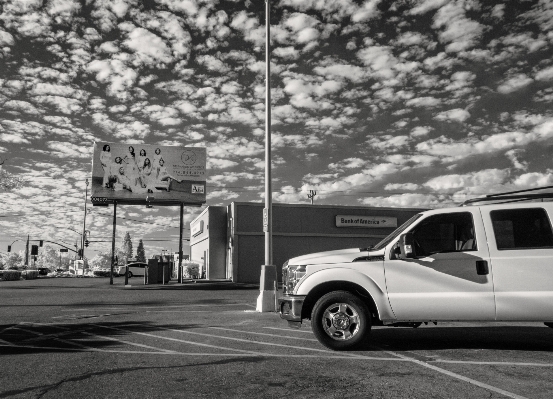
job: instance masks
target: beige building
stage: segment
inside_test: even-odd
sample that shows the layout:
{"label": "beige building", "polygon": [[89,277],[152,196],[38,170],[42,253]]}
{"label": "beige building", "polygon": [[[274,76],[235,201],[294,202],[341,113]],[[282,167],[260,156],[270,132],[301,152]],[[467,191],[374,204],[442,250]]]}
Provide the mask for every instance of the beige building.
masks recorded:
{"label": "beige building", "polygon": [[[284,204],[273,203],[273,259],[276,266],[279,282],[281,278],[281,266],[288,258],[314,252],[374,245],[415,214],[423,210],[410,208],[387,208],[322,205]],[[200,263],[203,267],[205,279],[228,279],[235,282],[252,283],[259,283],[261,266],[264,261],[264,237],[262,217],[264,204],[234,202],[226,207],[220,206],[212,206],[205,209],[191,224],[190,252],[192,261]]]}

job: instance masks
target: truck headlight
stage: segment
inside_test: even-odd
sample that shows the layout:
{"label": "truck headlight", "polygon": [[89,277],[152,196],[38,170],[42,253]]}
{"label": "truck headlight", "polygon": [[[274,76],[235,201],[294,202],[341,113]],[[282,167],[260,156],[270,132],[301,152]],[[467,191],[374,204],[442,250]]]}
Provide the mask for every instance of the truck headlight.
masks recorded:
{"label": "truck headlight", "polygon": [[306,266],[302,265],[288,265],[286,262],[283,267],[283,293],[286,294],[292,293],[297,284],[306,273]]}

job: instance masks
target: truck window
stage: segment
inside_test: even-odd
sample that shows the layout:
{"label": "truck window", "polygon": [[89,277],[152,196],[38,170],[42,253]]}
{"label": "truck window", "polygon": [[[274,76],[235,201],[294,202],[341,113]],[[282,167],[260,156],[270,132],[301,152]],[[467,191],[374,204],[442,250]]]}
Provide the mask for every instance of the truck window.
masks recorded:
{"label": "truck window", "polygon": [[553,248],[553,235],[550,222],[545,209],[541,208],[530,208],[524,209],[495,210],[490,212],[496,242],[498,250],[528,249],[537,248]]}
{"label": "truck window", "polygon": [[416,214],[409,219],[398,228],[391,233],[381,241],[372,248],[372,250],[378,250],[383,248],[386,246],[402,233],[407,228],[422,216],[422,214]]}
{"label": "truck window", "polygon": [[417,226],[413,229],[413,234],[415,249],[417,256],[428,256],[436,253],[469,251],[476,250],[477,246],[472,215],[469,211],[456,213],[442,214],[431,216],[424,220]]}

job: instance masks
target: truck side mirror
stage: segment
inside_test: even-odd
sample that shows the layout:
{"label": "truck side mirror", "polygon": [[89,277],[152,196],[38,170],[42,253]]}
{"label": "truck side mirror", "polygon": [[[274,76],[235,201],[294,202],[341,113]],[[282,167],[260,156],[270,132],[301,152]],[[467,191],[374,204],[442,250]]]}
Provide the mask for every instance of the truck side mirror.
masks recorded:
{"label": "truck side mirror", "polygon": [[400,252],[400,259],[415,258],[416,255],[414,245],[414,240],[412,232],[408,232],[400,236],[399,244]]}

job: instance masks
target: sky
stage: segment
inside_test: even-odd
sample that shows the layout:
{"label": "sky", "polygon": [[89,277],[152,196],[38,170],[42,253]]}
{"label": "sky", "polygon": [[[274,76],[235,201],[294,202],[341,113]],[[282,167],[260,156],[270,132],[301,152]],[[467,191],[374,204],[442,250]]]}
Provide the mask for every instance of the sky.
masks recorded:
{"label": "sky", "polygon": [[[274,202],[307,204],[309,190],[316,190],[314,204],[336,205],[433,208],[455,206],[466,199],[484,194],[553,185],[553,0],[271,0],[272,169]],[[3,0],[0,6],[0,156],[4,161],[3,170],[25,180],[21,188],[0,192],[0,253],[15,239],[14,250],[23,250],[26,236],[73,245],[83,227],[86,178],[90,178],[93,142],[205,147],[207,151],[207,206],[264,199],[265,93],[265,1],[259,0]],[[147,255],[178,249],[179,207],[117,206],[117,237],[129,231],[135,245],[143,238]],[[86,250],[88,255],[111,249],[113,207],[92,207],[89,201],[86,225],[94,242]],[[189,224],[204,208],[185,207],[185,237],[189,236]]]}

